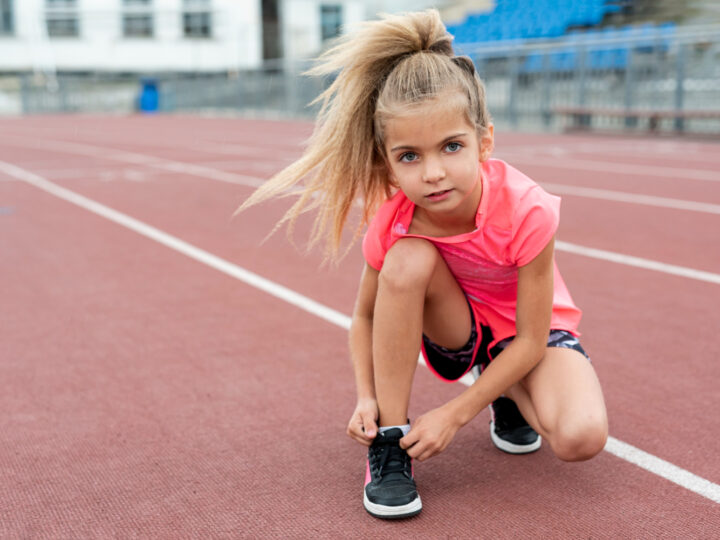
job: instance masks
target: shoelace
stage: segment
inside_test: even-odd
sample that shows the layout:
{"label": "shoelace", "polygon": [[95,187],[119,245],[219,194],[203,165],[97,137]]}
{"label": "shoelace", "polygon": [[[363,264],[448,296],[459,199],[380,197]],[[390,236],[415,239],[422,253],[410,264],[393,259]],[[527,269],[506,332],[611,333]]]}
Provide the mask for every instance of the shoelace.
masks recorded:
{"label": "shoelace", "polygon": [[389,440],[390,441],[378,440],[373,445],[371,449],[371,463],[376,467],[379,478],[391,473],[399,473],[403,474],[409,478],[410,474],[408,472],[410,459],[406,452],[400,447],[397,441]]}

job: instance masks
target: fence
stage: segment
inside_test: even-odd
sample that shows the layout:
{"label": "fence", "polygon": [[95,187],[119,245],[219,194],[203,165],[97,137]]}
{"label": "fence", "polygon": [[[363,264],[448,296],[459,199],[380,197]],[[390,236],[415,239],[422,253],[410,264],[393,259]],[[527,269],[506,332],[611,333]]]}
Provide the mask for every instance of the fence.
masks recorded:
{"label": "fence", "polygon": [[[672,37],[652,39],[627,37],[549,40],[530,43],[497,42],[491,45],[465,45],[457,52],[471,56],[486,84],[489,108],[497,123],[520,129],[558,130],[573,121],[580,127],[640,129],[720,134],[720,27],[678,28]],[[312,118],[317,108],[306,106],[329,82],[300,75],[310,64],[269,63],[259,69],[203,76],[157,75],[161,111],[203,111]],[[97,112],[129,113],[138,109],[139,76],[94,74],[82,76],[59,75],[55,81],[31,75],[0,77],[0,113]]]}

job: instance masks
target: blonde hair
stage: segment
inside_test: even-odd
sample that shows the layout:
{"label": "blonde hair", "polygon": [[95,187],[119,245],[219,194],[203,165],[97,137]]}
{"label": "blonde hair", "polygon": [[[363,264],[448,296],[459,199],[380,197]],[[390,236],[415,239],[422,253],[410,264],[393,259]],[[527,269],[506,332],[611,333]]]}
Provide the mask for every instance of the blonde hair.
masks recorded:
{"label": "blonde hair", "polygon": [[450,36],[435,9],[400,15],[384,15],[381,20],[362,23],[356,32],[341,37],[333,47],[320,56],[308,74],[318,76],[339,73],[333,82],[313,103],[322,103],[314,132],[302,157],[264,183],[239,207],[236,213],[273,197],[297,194],[289,189],[304,179],[299,198],[276,225],[273,232],[287,221],[290,234],[297,216],[309,210],[318,209],[311,234],[309,247],[324,238],[326,242],[326,259],[337,260],[343,230],[354,201],[361,196],[363,203],[363,215],[355,234],[355,238],[381,203],[392,194],[393,185],[388,172],[383,141],[384,128],[388,119],[407,112],[408,108],[437,97],[448,90],[458,91],[467,97],[466,120],[480,132],[487,128],[490,118],[486,107],[484,88],[469,57],[454,57]]}

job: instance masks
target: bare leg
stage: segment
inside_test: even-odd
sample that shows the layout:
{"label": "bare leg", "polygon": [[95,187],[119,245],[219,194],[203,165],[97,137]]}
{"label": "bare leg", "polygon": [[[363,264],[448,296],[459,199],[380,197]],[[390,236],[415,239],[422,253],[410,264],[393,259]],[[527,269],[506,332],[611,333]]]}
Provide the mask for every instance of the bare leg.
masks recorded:
{"label": "bare leg", "polygon": [[376,396],[379,410],[379,426],[406,424],[411,387],[419,353],[423,331],[436,343],[449,348],[460,348],[469,340],[471,319],[467,302],[464,294],[434,246],[426,240],[413,238],[398,240],[388,252],[378,279],[378,289],[373,318],[373,361]]}
{"label": "bare leg", "polygon": [[516,403],[529,424],[548,441],[554,452],[561,459],[567,461],[579,461],[589,459],[604,449],[608,434],[607,414],[599,382],[592,366],[582,354],[571,349],[561,348],[547,348],[544,358],[524,379],[510,388],[507,393]]}

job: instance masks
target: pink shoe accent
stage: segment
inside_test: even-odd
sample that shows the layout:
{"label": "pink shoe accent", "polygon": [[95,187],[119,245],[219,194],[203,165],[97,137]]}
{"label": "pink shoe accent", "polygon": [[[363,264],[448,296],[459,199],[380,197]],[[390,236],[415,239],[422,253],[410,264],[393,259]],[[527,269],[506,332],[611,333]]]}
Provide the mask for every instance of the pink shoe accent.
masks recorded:
{"label": "pink shoe accent", "polygon": [[371,475],[370,470],[369,461],[366,461],[366,473],[364,486],[367,486],[371,481]]}

